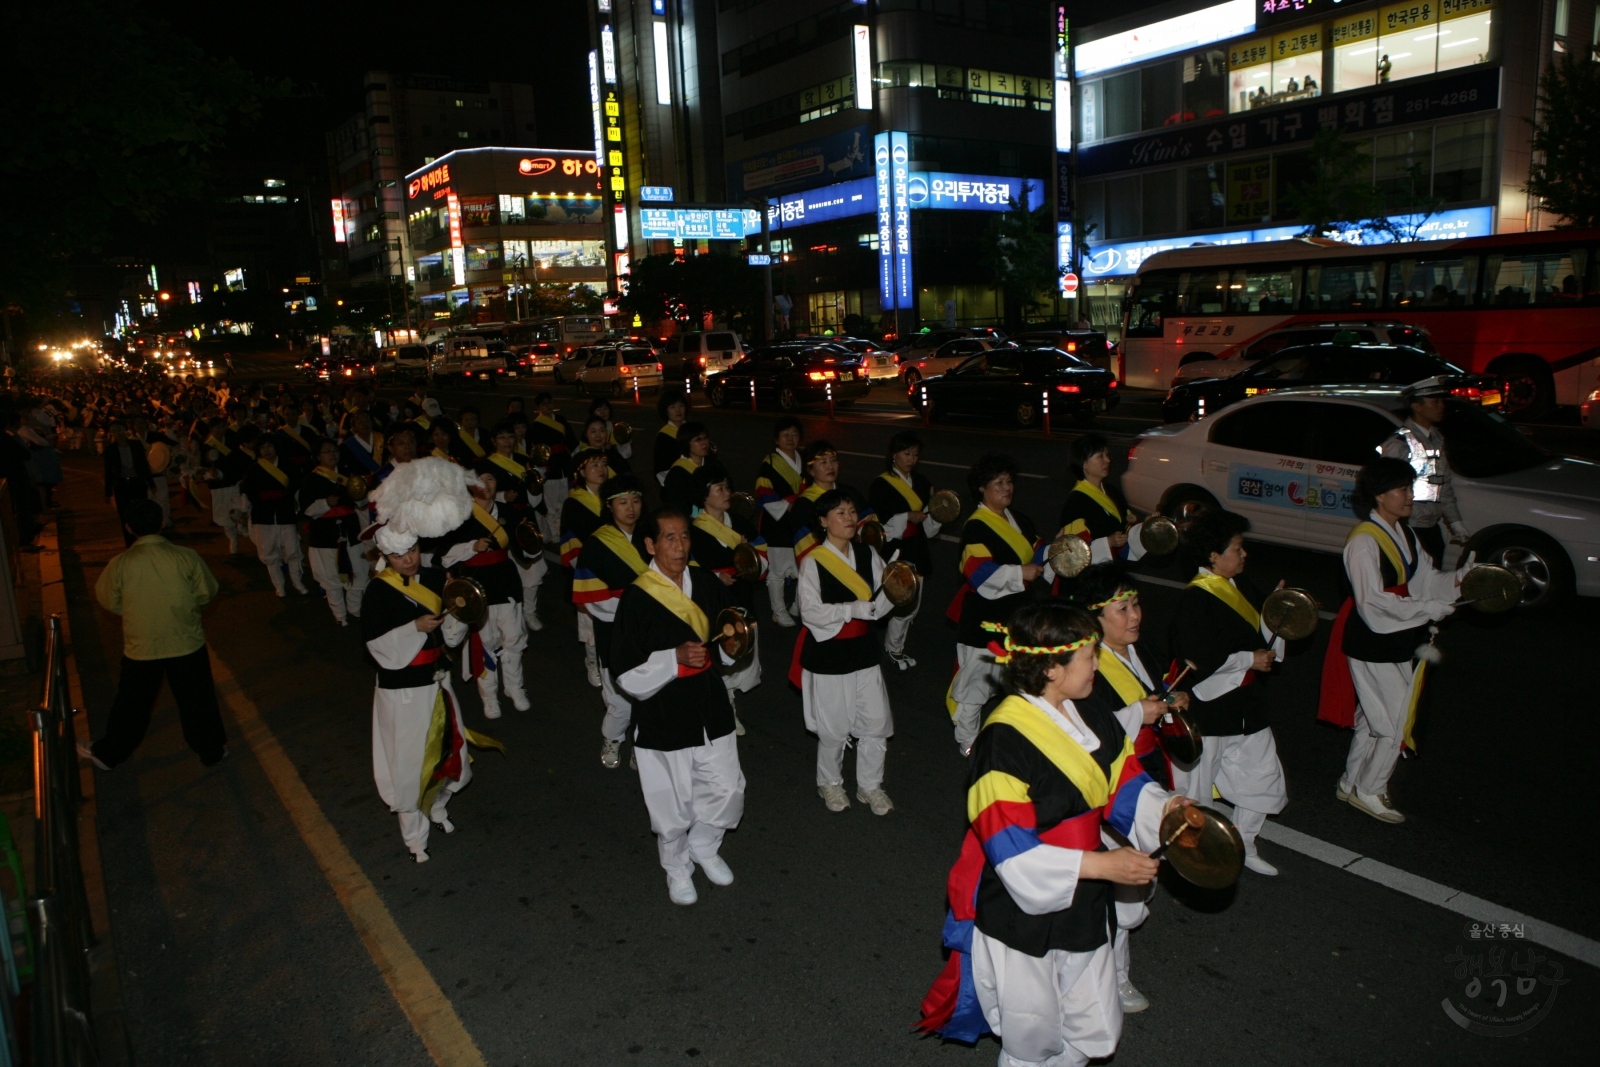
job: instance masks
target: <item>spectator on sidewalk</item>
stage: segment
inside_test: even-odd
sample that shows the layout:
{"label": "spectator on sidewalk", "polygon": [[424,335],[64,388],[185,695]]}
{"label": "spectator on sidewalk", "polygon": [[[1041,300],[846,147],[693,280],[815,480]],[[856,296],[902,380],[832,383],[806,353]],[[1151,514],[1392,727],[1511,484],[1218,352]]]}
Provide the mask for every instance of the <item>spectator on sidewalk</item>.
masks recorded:
{"label": "spectator on sidewalk", "polygon": [[127,760],[143,741],[164,677],[178,706],[185,741],[207,767],[227,756],[226,737],[216,698],[200,610],[218,593],[218,583],[200,556],[190,548],[174,545],[159,534],[164,516],[155,500],[133,500],[124,513],[136,539],[129,549],[111,560],[95,585],[100,605],[123,618],[124,649],[118,685],[102,738],[91,745],[78,742],[79,755],[106,771]]}
{"label": "spectator on sidewalk", "polygon": [[115,502],[126,546],[131,546],[137,536],[131,530],[130,516],[135,502],[149,500],[154,490],[154,480],[143,444],[136,439],[129,437],[125,423],[113,420],[108,426],[109,438],[104,453],[104,489],[106,498]]}

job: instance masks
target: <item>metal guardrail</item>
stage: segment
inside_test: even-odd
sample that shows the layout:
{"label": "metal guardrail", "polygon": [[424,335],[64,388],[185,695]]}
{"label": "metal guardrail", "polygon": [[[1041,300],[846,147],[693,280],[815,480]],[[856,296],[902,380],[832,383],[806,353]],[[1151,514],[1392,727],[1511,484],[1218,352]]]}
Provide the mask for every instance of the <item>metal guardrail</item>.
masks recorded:
{"label": "metal guardrail", "polygon": [[82,798],[70,693],[68,689],[61,616],[52,614],[45,621],[45,680],[40,705],[33,711],[35,806],[35,893],[28,899],[35,940],[35,975],[32,992],[31,1063],[34,1067],[92,1067],[100,1062],[90,1011],[90,951],[96,944],[88,908],[79,848],[77,814]]}

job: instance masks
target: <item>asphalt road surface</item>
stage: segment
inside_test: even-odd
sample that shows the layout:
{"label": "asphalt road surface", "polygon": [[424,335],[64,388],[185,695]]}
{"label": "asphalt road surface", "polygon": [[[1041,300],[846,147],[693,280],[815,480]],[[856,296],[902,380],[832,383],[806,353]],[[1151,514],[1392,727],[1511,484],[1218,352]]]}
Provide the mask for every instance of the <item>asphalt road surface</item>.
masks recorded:
{"label": "asphalt road surface", "polygon": [[[908,646],[919,667],[886,673],[896,719],[885,784],[897,810],[879,819],[860,805],[831,815],[814,792],[814,739],[803,730],[799,697],[783,680],[793,633],[763,626],[764,684],[740,700],[748,811],[722,850],[738,880],[721,889],[697,877],[698,905],[670,905],[635,775],[599,766],[600,695],[586,683],[570,605],[549,580],[525,662],[533,710],[485,723],[473,687],[457,684],[471,726],[504,741],[508,753],[478,752],[473,782],[450,807],[457,832],[431,838],[431,863],[414,865],[371,781],[371,669],[356,629],[338,629],[318,596],[277,599],[249,544],[232,560],[208,516],[181,510],[179,541],[201,551],[224,587],[206,622],[226,701],[232,757],[208,771],[185,748],[167,697],[142,750],[101,782],[99,828],[130,1029],[139,1063],[180,1065],[467,1064],[450,1048],[428,1050],[411,1022],[442,1007],[396,977],[395,960],[413,952],[488,1064],[993,1064],[995,1040],[972,1047],[913,1036],[918,1003],[942,965],[943,883],[964,831],[964,770],[941,702],[953,662],[953,636],[941,613],[956,588],[955,545],[935,545],[935,574]],[[1133,936],[1133,977],[1153,1006],[1128,1020],[1115,1064],[1346,1064],[1569,1063],[1588,1059],[1600,1034],[1600,975],[1592,964],[1524,939],[1482,967],[1481,996],[1492,1001],[1520,960],[1564,982],[1535,1027],[1504,1037],[1468,1032],[1443,1010],[1486,948],[1467,939],[1467,917],[1267,839],[1261,852],[1282,870],[1274,880],[1246,873],[1233,891],[1203,894],[1165,872],[1150,921]],[[1419,722],[1420,759],[1401,764],[1391,793],[1410,821],[1387,827],[1333,799],[1349,735],[1316,725],[1313,708],[1326,631],[1296,646],[1273,682],[1276,734],[1292,800],[1270,826],[1375,860],[1411,877],[1436,883],[1565,929],[1591,962],[1600,936],[1589,842],[1595,815],[1577,751],[1594,705],[1590,672],[1600,606],[1585,599],[1539,614],[1462,618],[1447,628]],[[118,620],[93,606],[93,582],[121,542],[98,488],[98,459],[70,458],[60,527],[75,646],[93,726],[104,723],[121,647]],[[1049,527],[1062,500],[1065,437],[946,425],[925,432],[924,462],[936,486],[963,488],[965,467],[984,450],[1012,451],[1025,470],[1016,506]],[[863,487],[880,469],[888,435],[917,421],[864,407],[843,420],[806,419],[808,437],[827,436],[842,452],[844,482]],[[702,411],[735,478],[746,488],[769,441],[772,412]],[[1249,567],[1261,579],[1287,578],[1335,602],[1337,559],[1257,545]],[[1144,592],[1148,634],[1165,632],[1180,575],[1155,568]],[[371,881],[397,942],[351,923],[352,881]],[[617,413],[635,426],[643,481],[656,416],[622,403]],[[507,391],[470,393],[492,420]],[[329,849],[347,850],[351,869],[328,869]],[[283,373],[257,356],[240,371]]]}

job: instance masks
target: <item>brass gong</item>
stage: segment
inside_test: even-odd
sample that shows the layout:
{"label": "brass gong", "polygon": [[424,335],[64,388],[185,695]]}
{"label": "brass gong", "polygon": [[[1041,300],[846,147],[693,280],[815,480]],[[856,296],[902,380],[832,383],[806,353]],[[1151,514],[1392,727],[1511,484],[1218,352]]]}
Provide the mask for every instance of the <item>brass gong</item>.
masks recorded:
{"label": "brass gong", "polygon": [[885,566],[881,589],[888,600],[897,607],[910,603],[917,595],[918,577],[915,567],[909,561],[897,560]]}
{"label": "brass gong", "polygon": [[940,490],[932,494],[926,510],[932,519],[942,525],[946,525],[956,520],[960,516],[962,507],[959,496],[954,491]]}
{"label": "brass gong", "polygon": [[760,578],[762,569],[759,554],[755,548],[747,542],[742,542],[733,549],[733,559],[735,574],[737,578],[750,581],[754,581]]}
{"label": "brass gong", "polygon": [[742,491],[733,493],[730,499],[729,510],[738,516],[753,523],[757,516],[757,507],[755,499],[751,494]]}
{"label": "brass gong", "polygon": [[856,537],[858,541],[875,549],[881,548],[885,540],[885,531],[881,522],[873,518],[868,518],[859,524]]}
{"label": "brass gong", "polygon": [[1140,527],[1140,542],[1146,554],[1154,556],[1162,556],[1172,553],[1179,545],[1179,531],[1176,523],[1168,517],[1156,515],[1145,520]]}
{"label": "brass gong", "polygon": [[530,445],[527,454],[533,466],[545,467],[550,461],[552,453],[550,446],[542,443]]}
{"label": "brass gong", "polygon": [[1243,867],[1244,849],[1241,837],[1233,824],[1214,810],[1200,805],[1191,805],[1170,811],[1160,824],[1160,838],[1165,847],[1165,857],[1182,877],[1201,888],[1220,889],[1233,885],[1238,879]]}
{"label": "brass gong", "polygon": [[544,551],[544,543],[543,536],[536,523],[531,519],[525,519],[516,526],[514,533],[519,546],[524,552],[530,555],[541,555]]}
{"label": "brass gong", "polygon": [[1296,588],[1277,589],[1264,600],[1261,612],[1262,621],[1270,632],[1289,641],[1300,640],[1311,635],[1317,629],[1321,607],[1318,601],[1305,590]]}
{"label": "brass gong", "polygon": [[368,493],[368,485],[366,479],[359,475],[351,474],[344,479],[345,486],[353,501],[362,499]]}
{"label": "brass gong", "polygon": [[1192,765],[1198,762],[1203,751],[1203,736],[1196,722],[1189,713],[1172,706],[1165,716],[1154,724],[1158,741],[1170,759],[1179,763]]}
{"label": "brass gong", "polygon": [[1487,564],[1474,567],[1461,580],[1459,605],[1470,604],[1480,611],[1487,613],[1498,613],[1512,609],[1520,603],[1524,593],[1524,582],[1517,572],[1502,566]]}
{"label": "brass gong", "polygon": [[1092,557],[1089,543],[1077,534],[1064,533],[1057,536],[1047,549],[1047,558],[1056,575],[1066,578],[1075,577],[1090,565]]}
{"label": "brass gong", "polygon": [[619,445],[628,443],[631,439],[633,431],[630,425],[621,421],[617,421],[612,424],[612,437],[615,443]]}
{"label": "brass gong", "polygon": [[719,643],[724,653],[734,660],[738,660],[748,655],[754,646],[755,635],[754,624],[746,610],[740,607],[729,607],[721,610],[716,618],[711,641]]}
{"label": "brass gong", "polygon": [[480,584],[471,578],[458,577],[449,579],[444,586],[442,599],[444,612],[469,626],[479,625],[486,619],[488,606],[486,593]]}

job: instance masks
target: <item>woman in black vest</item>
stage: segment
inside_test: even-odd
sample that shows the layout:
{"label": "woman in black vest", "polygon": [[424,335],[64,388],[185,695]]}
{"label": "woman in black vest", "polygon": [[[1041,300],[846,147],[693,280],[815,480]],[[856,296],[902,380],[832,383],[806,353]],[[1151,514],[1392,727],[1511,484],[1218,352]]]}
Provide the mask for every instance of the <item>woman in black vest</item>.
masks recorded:
{"label": "woman in black vest", "polygon": [[[921,440],[914,431],[902,431],[890,438],[884,472],[868,486],[869,503],[884,528],[885,537],[882,552],[886,558],[896,558],[912,563],[922,578],[932,575],[931,539],[938,535],[941,525],[928,514],[927,507],[934,490],[927,478],[916,469],[920,459]],[[920,608],[922,590],[919,584],[917,599],[891,614],[886,628],[885,651],[901,671],[916,666],[916,661],[905,653],[905,643],[910,627]]]}

